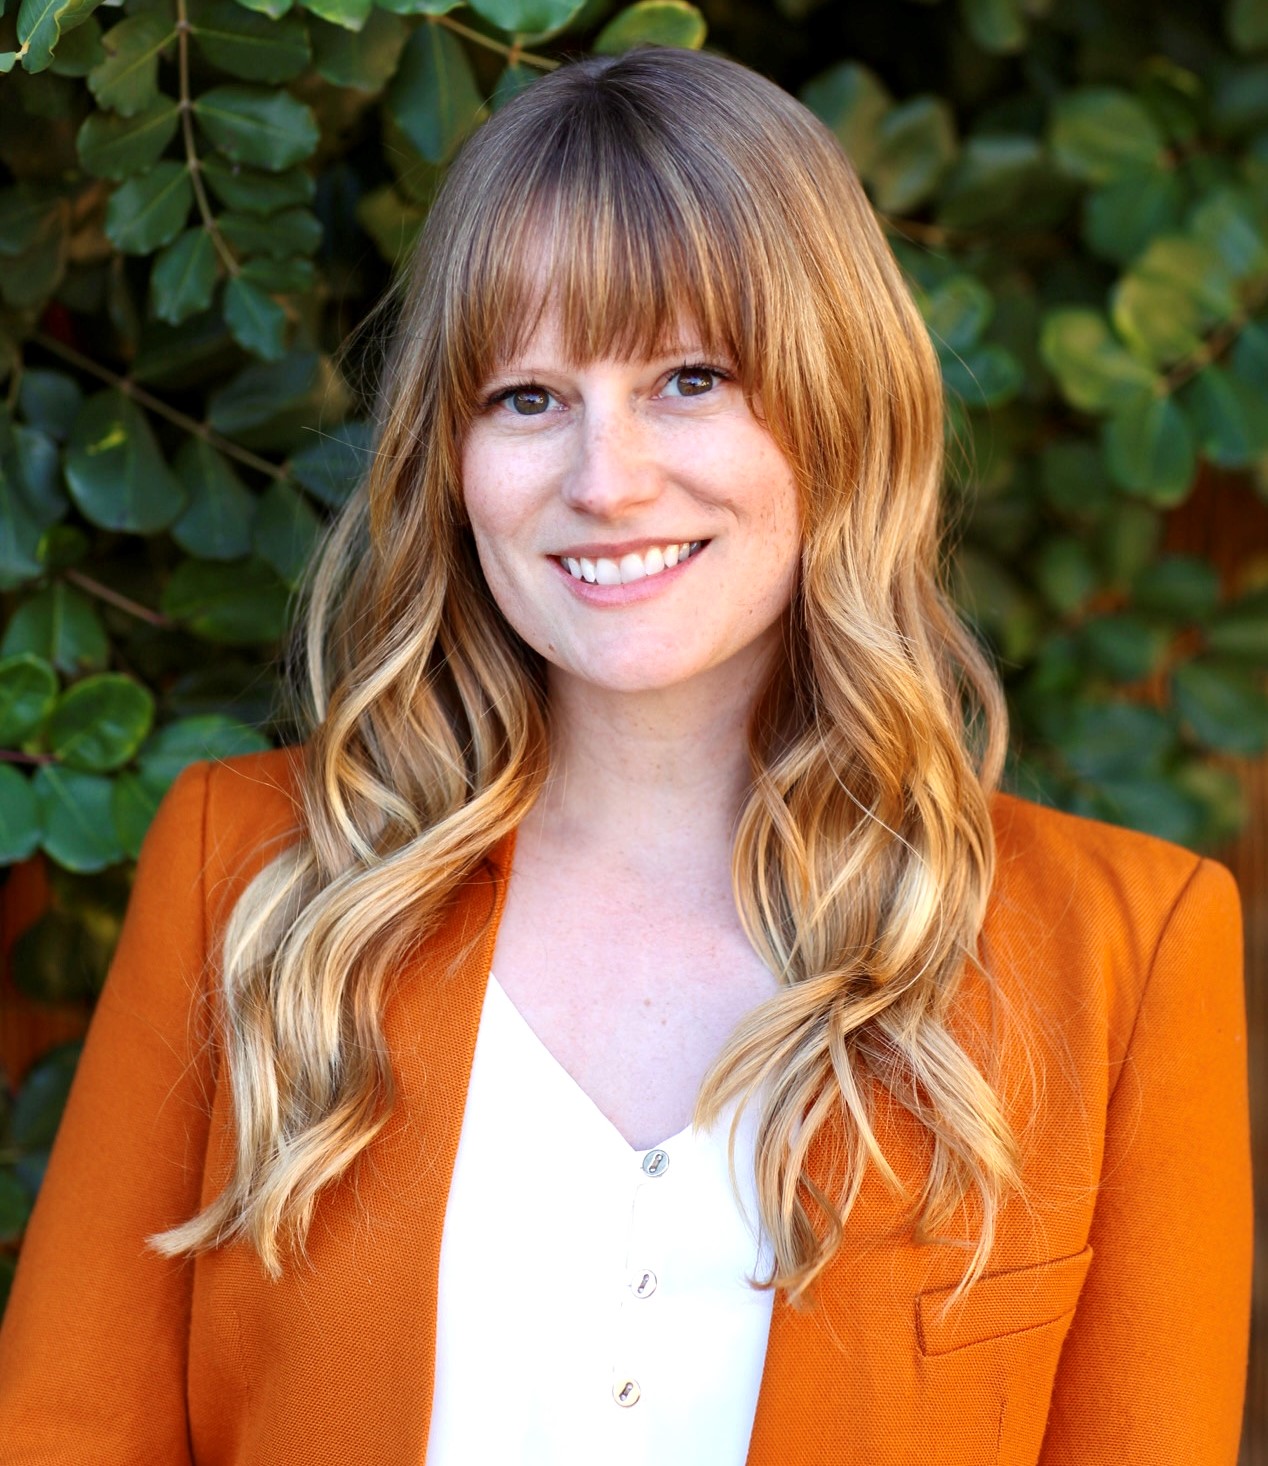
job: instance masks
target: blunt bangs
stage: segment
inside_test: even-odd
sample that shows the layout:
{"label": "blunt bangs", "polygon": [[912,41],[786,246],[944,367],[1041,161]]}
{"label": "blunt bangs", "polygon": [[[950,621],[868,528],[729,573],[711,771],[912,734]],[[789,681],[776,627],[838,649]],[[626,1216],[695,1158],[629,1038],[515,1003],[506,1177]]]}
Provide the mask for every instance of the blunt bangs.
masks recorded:
{"label": "blunt bangs", "polygon": [[483,138],[478,134],[453,169],[455,188],[471,202],[444,286],[445,356],[455,371],[454,388],[469,399],[487,377],[523,348],[547,308],[558,311],[565,348],[574,363],[656,356],[678,345],[688,331],[701,349],[728,357],[746,391],[758,391],[757,366],[765,356],[760,323],[781,317],[758,295],[772,271],[754,266],[774,253],[757,226],[758,215],[731,160],[691,139],[689,112],[672,128],[640,105],[636,94],[607,77],[589,78],[567,106],[534,107],[535,86],[511,104]]}

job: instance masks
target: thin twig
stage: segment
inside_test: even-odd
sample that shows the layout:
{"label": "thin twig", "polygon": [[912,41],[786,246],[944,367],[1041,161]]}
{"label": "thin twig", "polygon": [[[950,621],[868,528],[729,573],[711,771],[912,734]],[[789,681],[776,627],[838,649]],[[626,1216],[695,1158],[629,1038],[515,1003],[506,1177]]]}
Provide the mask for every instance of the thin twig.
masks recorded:
{"label": "thin twig", "polygon": [[505,56],[512,63],[521,62],[545,71],[552,71],[560,66],[560,61],[534,53],[523,51],[517,43],[509,45],[498,41],[445,15],[428,16],[429,23],[438,24],[474,43]]}
{"label": "thin twig", "polygon": [[222,436],[206,424],[199,422],[157,398],[129,378],[113,371],[47,333],[38,331],[29,338],[64,360],[116,388],[150,411],[193,435],[202,439],[225,455],[248,467],[275,479],[285,479],[290,476],[278,465],[257,455]]}
{"label": "thin twig", "polygon": [[201,175],[201,163],[197,150],[192,119],[192,102],[189,80],[189,34],[191,29],[186,10],[186,0],[177,0],[177,22],[179,85],[179,102],[187,167],[204,227],[210,235],[214,246],[230,276],[235,278],[241,271],[241,266],[221,233]]}
{"label": "thin twig", "polygon": [[160,612],[155,611],[136,602],[80,571],[69,568],[62,571],[64,577],[90,594],[147,623],[162,628],[174,627],[176,623]]}

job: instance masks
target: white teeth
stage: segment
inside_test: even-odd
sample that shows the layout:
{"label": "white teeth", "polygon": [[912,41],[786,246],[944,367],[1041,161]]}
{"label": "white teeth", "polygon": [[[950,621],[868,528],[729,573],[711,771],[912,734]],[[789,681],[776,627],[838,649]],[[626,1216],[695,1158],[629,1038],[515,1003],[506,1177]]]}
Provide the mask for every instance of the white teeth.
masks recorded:
{"label": "white teeth", "polygon": [[641,555],[637,553],[629,553],[622,557],[619,563],[620,578],[622,584],[645,578],[648,573]]}
{"label": "white teeth", "polygon": [[630,552],[620,557],[619,561],[612,558],[599,558],[592,560],[582,557],[564,556],[560,559],[574,579],[582,579],[589,583],[603,585],[620,585],[656,575],[685,561],[701,549],[705,541],[694,541],[650,547],[643,553]]}

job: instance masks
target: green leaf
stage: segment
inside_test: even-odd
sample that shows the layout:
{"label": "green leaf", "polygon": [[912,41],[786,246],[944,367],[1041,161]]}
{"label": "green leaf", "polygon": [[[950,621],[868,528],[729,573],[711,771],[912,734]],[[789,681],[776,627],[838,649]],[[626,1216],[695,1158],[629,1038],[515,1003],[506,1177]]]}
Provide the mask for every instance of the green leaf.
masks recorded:
{"label": "green leaf", "polygon": [[1202,242],[1217,252],[1231,275],[1238,280],[1248,279],[1268,270],[1268,241],[1265,237],[1262,217],[1247,193],[1227,186],[1203,199],[1194,210],[1189,221],[1192,233]]}
{"label": "green leaf", "polygon": [[20,311],[41,312],[63,278],[70,239],[68,204],[64,200],[41,217],[35,241],[28,250],[10,259],[0,273],[0,294],[9,305]]}
{"label": "green leaf", "polygon": [[0,662],[0,746],[13,747],[34,733],[49,715],[57,696],[58,682],[53,667],[43,657],[27,652],[3,658]]}
{"label": "green leaf", "polygon": [[225,320],[235,340],[246,350],[268,361],[278,360],[285,354],[286,316],[284,309],[265,292],[239,275],[226,283],[223,308]]}
{"label": "green leaf", "polygon": [[107,57],[88,74],[88,85],[98,105],[112,110],[122,117],[132,117],[153,105],[158,96],[157,69],[161,50],[177,36],[169,17],[156,11],[145,11],[125,18],[104,34],[101,41]]}
{"label": "green leaf", "polygon": [[144,413],[123,393],[112,388],[88,399],[77,416],[66,453],[66,478],[76,504],[89,521],[105,529],[150,534],[171,524],[185,507],[185,493],[167,466]]}
{"label": "green leaf", "polygon": [[427,15],[444,15],[464,4],[464,0],[380,0],[380,8],[392,13],[403,16],[420,14]]}
{"label": "green leaf", "polygon": [[496,113],[516,96],[541,78],[542,72],[521,62],[511,62],[501,71],[490,101],[491,109]]}
{"label": "green leaf", "polygon": [[1268,745],[1268,702],[1255,675],[1242,668],[1216,661],[1193,661],[1176,668],[1172,676],[1172,693],[1177,710],[1199,743],[1219,751],[1247,756],[1259,755]]}
{"label": "green leaf", "polygon": [[114,191],[107,205],[105,227],[107,235],[122,253],[148,254],[173,240],[183,229],[194,198],[187,165],[173,161],[165,161],[157,164],[146,173],[130,178]]}
{"label": "green leaf", "polygon": [[10,1244],[16,1243],[23,1231],[30,1213],[32,1202],[29,1192],[10,1171],[0,1171],[0,1244]]}
{"label": "green leaf", "polygon": [[87,535],[78,527],[70,525],[54,525],[45,531],[41,538],[37,553],[40,560],[47,570],[57,571],[71,566],[86,558],[91,547]]}
{"label": "green leaf", "polygon": [[1082,645],[1090,664],[1117,682],[1135,682],[1151,676],[1161,665],[1170,643],[1170,632],[1130,612],[1092,617],[1079,628]]}
{"label": "green leaf", "polygon": [[1127,92],[1107,87],[1092,87],[1064,94],[1054,106],[1048,141],[1059,166],[1074,177],[1098,184],[1160,165],[1164,141],[1145,107]]}
{"label": "green leaf", "polygon": [[10,764],[0,762],[0,865],[12,864],[26,859],[38,849],[43,833],[39,803],[29,780]]}
{"label": "green leaf", "polygon": [[368,421],[347,421],[317,435],[315,441],[291,457],[289,467],[294,478],[320,502],[332,508],[340,507],[369,469],[373,455],[371,444],[372,426]]}
{"label": "green leaf", "polygon": [[1103,570],[1101,582],[1110,588],[1127,586],[1156,555],[1161,531],[1159,513],[1147,505],[1119,500],[1097,527],[1095,538],[1096,551]]}
{"label": "green leaf", "polygon": [[405,200],[394,186],[388,184],[364,194],[355,208],[357,221],[375,243],[382,258],[394,267],[410,255],[426,214],[424,206]]}
{"label": "green leaf", "polygon": [[95,772],[107,772],[130,760],[148,733],[154,716],[154,699],[148,690],[131,678],[116,673],[104,673],[81,680],[61,694],[48,721],[46,736],[49,749],[65,766]]}
{"label": "green leaf", "polygon": [[1261,668],[1268,665],[1268,588],[1248,594],[1238,601],[1221,609],[1206,628],[1207,644],[1210,650],[1225,657],[1247,660]]}
{"label": "green leaf", "polygon": [[17,40],[25,49],[23,64],[28,73],[40,72],[47,68],[60,35],[88,19],[100,0],[21,0],[17,18]]}
{"label": "green leaf", "polygon": [[1132,594],[1133,604],[1143,611],[1164,616],[1174,621],[1187,622],[1203,621],[1213,612],[1219,600],[1220,586],[1218,574],[1208,562],[1196,556],[1172,554],[1145,567],[1135,579]]}
{"label": "green leaf", "polygon": [[865,176],[873,191],[877,207],[884,213],[898,214],[910,211],[928,198],[955,158],[957,149],[953,116],[945,101],[937,97],[921,96],[895,107],[882,118],[876,130],[876,147]]}
{"label": "green leaf", "polygon": [[1064,396],[1074,406],[1092,412],[1120,411],[1156,390],[1160,382],[1155,372],[1132,356],[1111,333],[1103,317],[1093,310],[1074,308],[1053,310],[1045,317],[1041,330],[1040,351],[1044,361],[1057,379]]}
{"label": "green leaf", "polygon": [[1045,159],[1041,143],[1028,135],[987,135],[968,138],[939,191],[938,221],[945,227],[960,230],[975,230],[987,226],[1013,224],[1034,186],[1044,179]]}
{"label": "green leaf", "polygon": [[329,364],[315,353],[294,351],[277,363],[253,363],[212,394],[208,406],[208,421],[218,431],[249,446],[290,446],[294,439],[310,429],[314,418],[321,414],[323,398],[329,397]]}
{"label": "green leaf", "polygon": [[74,588],[56,580],[19,606],[10,619],[0,645],[0,658],[30,652],[49,662],[66,675],[75,676],[104,668],[108,660],[109,646],[105,631],[91,602]]}
{"label": "green leaf", "polygon": [[893,98],[876,75],[866,67],[854,62],[843,62],[816,76],[801,89],[800,98],[833,132],[860,174],[867,174],[877,150],[879,125],[893,105]]}
{"label": "green leaf", "polygon": [[62,193],[47,183],[41,182],[24,182],[0,191],[0,256],[24,254],[39,242],[46,228],[49,217],[61,209]]}
{"label": "green leaf", "polygon": [[201,225],[188,230],[161,251],[155,260],[150,277],[150,289],[154,312],[160,320],[176,325],[210,306],[217,275],[216,251],[210,233]]}
{"label": "green leaf", "polygon": [[1106,780],[1137,777],[1146,772],[1160,770],[1176,743],[1175,731],[1168,720],[1154,709],[1130,703],[1080,703],[1068,715],[1062,728],[1052,730],[1055,743],[1071,771],[1079,777],[1098,783]]}
{"label": "green leaf", "polygon": [[641,43],[697,50],[703,45],[707,32],[707,24],[699,9],[683,0],[639,0],[620,12],[602,29],[592,47],[597,54],[620,54]]}
{"label": "green leaf", "polygon": [[352,32],[358,32],[365,26],[372,12],[372,0],[303,0],[309,12],[321,20]]}
{"label": "green leaf", "polygon": [[81,1044],[76,1042],[60,1045],[39,1058],[28,1073],[14,1101],[9,1117],[9,1137],[15,1147],[24,1152],[47,1152],[52,1145],[68,1096]]}
{"label": "green leaf", "polygon": [[1268,47],[1268,3],[1264,0],[1230,0],[1226,13],[1226,24],[1229,37],[1236,50],[1248,52]]}
{"label": "green leaf", "polygon": [[105,59],[105,52],[101,42],[101,28],[95,16],[90,16],[83,24],[79,24],[61,36],[49,67],[50,75],[77,79],[84,78]]}
{"label": "green leaf", "polygon": [[101,112],[90,113],[78,131],[76,142],[80,162],[87,171],[97,177],[119,180],[147,171],[156,163],[176,133],[179,122],[179,107],[172,98],[161,96],[131,117]]}
{"label": "green leaf", "polygon": [[1136,354],[1159,366],[1171,364],[1196,352],[1201,345],[1202,319],[1198,303],[1189,292],[1172,284],[1150,279],[1132,271],[1119,282],[1112,295],[1112,319],[1117,330]]}
{"label": "green leaf", "polygon": [[256,510],[256,499],[236,475],[227,459],[202,438],[190,436],[183,442],[174,459],[173,468],[188,495],[188,507],[172,526],[171,533],[178,544],[190,553],[207,560],[233,560],[248,555],[251,547],[251,532]]}
{"label": "green leaf", "polygon": [[294,0],[237,0],[248,10],[265,15],[273,19],[277,19],[288,13],[292,7]]}
{"label": "green leaf", "polygon": [[41,812],[43,827],[41,847],[51,858],[68,870],[87,873],[102,870],[124,858],[124,852],[115,830],[111,809],[111,779],[99,775],[77,771],[54,764],[43,764],[32,781]]}
{"label": "green leaf", "polygon": [[582,0],[468,0],[473,10],[500,30],[508,34],[540,36],[544,33],[558,31],[575,14],[581,9]]}
{"label": "green leaf", "polygon": [[67,374],[51,369],[29,367],[24,370],[19,386],[18,406],[27,423],[58,441],[63,441],[68,437],[74,417],[82,401],[82,393],[76,381]]}
{"label": "green leaf", "polygon": [[1153,777],[1125,775],[1099,781],[1095,789],[1093,808],[1098,817],[1175,843],[1192,844],[1200,837],[1204,812],[1199,801],[1185,789],[1177,787],[1170,775],[1160,773]]}
{"label": "green leaf", "polygon": [[400,66],[385,96],[389,114],[423,157],[432,163],[446,162],[482,115],[482,99],[464,49],[453,34],[434,24],[423,24],[412,34],[402,54]]}
{"label": "green leaf", "polygon": [[1252,321],[1242,328],[1229,359],[1229,368],[1233,376],[1245,387],[1263,397],[1268,397],[1268,331],[1264,324]]}
{"label": "green leaf", "polygon": [[1155,169],[1121,177],[1090,192],[1085,201],[1083,236],[1092,252],[1124,266],[1135,259],[1153,238],[1179,228],[1185,195],[1184,189],[1174,172]]}
{"label": "green leaf", "polygon": [[193,112],[206,136],[231,160],[278,172],[306,159],[316,148],[320,133],[311,110],[286,92],[242,85],[228,85],[209,89],[194,100]]}
{"label": "green leaf", "polygon": [[126,770],[114,779],[111,797],[111,813],[116,834],[126,855],[134,860],[138,857],[146,835],[168,786],[148,777],[143,771]]}
{"label": "green leaf", "polygon": [[281,260],[275,260],[264,257],[257,257],[246,262],[241,270],[241,278],[270,294],[303,294],[315,289],[316,273],[312,260],[300,257]]}
{"label": "green leaf", "polygon": [[20,425],[14,430],[15,455],[4,467],[14,472],[25,493],[26,502],[43,529],[59,520],[70,506],[61,486],[61,468],[57,447],[47,435],[28,426]]}
{"label": "green leaf", "polygon": [[1201,451],[1212,462],[1224,468],[1247,467],[1268,450],[1268,414],[1262,394],[1230,372],[1216,365],[1208,365],[1182,389],[1185,405],[1193,419]]}
{"label": "green leaf", "polygon": [[1022,384],[1024,376],[1020,363],[1001,345],[990,343],[971,348],[963,356],[944,356],[942,360],[943,379],[949,392],[962,401],[970,410],[981,410],[999,406],[1015,397]]}
{"label": "green leaf", "polygon": [[266,255],[275,258],[313,254],[322,242],[322,228],[316,217],[308,209],[296,208],[280,211],[267,217],[248,213],[226,213],[220,216],[218,223],[224,236],[239,255]]}
{"label": "green leaf", "polygon": [[965,545],[956,557],[954,587],[956,601],[969,621],[989,638],[1004,659],[1010,662],[1025,660],[1032,654],[1040,633],[1038,610],[1031,594],[1003,564]]}
{"label": "green leaf", "polygon": [[304,21],[294,14],[275,19],[254,12],[231,0],[192,0],[189,8],[191,33],[207,61],[224,72],[247,80],[277,84],[290,80],[304,70],[312,58]]}
{"label": "green leaf", "polygon": [[[409,33],[400,19],[380,8],[374,8],[360,31],[351,31],[342,26],[315,19],[309,25],[314,67],[318,74],[333,85],[354,88],[369,94],[379,93],[395,73]],[[521,67],[532,76],[538,75],[531,68]]]}
{"label": "green leaf", "polygon": [[258,171],[230,161],[221,154],[213,151],[201,161],[202,174],[212,191],[228,209],[267,215],[295,206],[310,203],[315,195],[315,184],[312,175],[303,167],[295,167],[278,172]]}
{"label": "green leaf", "polygon": [[53,907],[45,910],[14,944],[12,957],[13,979],[19,991],[42,1003],[84,1003],[96,997],[104,983],[121,923],[97,904],[95,910],[85,906],[69,912]]}
{"label": "green leaf", "polygon": [[280,481],[270,486],[261,498],[254,528],[253,541],[255,552],[272,567],[292,590],[297,587],[312,556],[321,528],[320,520],[304,498],[288,482]]}
{"label": "green leaf", "polygon": [[973,276],[962,274],[951,277],[928,294],[923,303],[923,312],[926,326],[937,345],[953,353],[963,352],[976,343],[989,323],[994,311],[994,300],[986,286]]}
{"label": "green leaf", "polygon": [[37,553],[42,527],[33,513],[20,484],[0,466],[0,590],[13,589],[25,582],[38,577],[44,570]]}
{"label": "green leaf", "polygon": [[163,597],[163,611],[186,626],[196,635],[208,641],[238,645],[252,645],[277,641],[286,628],[290,593],[271,567],[259,559],[225,563],[188,560],[182,562],[172,575]]}
{"label": "green leaf", "polygon": [[1056,535],[1045,538],[1038,549],[1033,571],[1035,584],[1048,604],[1061,615],[1068,616],[1080,610],[1099,588],[1100,574],[1088,548],[1082,540],[1070,535]]}
{"label": "green leaf", "polygon": [[1190,423],[1171,396],[1136,399],[1110,418],[1104,428],[1104,450],[1106,462],[1114,482],[1164,508],[1183,502],[1192,484],[1196,467],[1196,451]]}
{"label": "green leaf", "polygon": [[1086,439],[1054,439],[1041,449],[1039,459],[1040,481],[1046,501],[1063,514],[1078,517],[1095,517],[1102,511],[1113,493],[1099,448]]}
{"label": "green leaf", "polygon": [[239,754],[264,751],[271,746],[266,738],[256,730],[224,714],[210,714],[183,718],[155,731],[138,754],[138,763],[147,779],[167,787],[187,765],[198,760],[222,760]]}
{"label": "green leaf", "polygon": [[1025,46],[1027,27],[1020,0],[961,0],[960,9],[968,32],[982,49],[995,54],[1014,54]]}
{"label": "green leaf", "polygon": [[1204,326],[1220,321],[1238,312],[1239,302],[1234,275],[1214,243],[1182,235],[1171,235],[1154,240],[1133,267],[1133,273],[1189,293],[1198,305]]}

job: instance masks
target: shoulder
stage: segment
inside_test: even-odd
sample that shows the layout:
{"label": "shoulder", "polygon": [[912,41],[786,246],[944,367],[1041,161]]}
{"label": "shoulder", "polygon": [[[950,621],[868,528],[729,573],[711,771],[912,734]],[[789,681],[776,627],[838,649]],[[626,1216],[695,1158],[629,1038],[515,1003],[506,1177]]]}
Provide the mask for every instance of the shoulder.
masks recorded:
{"label": "shoulder", "polygon": [[141,855],[138,878],[149,871],[193,864],[189,875],[201,884],[209,915],[215,917],[233,903],[255,874],[303,834],[304,821],[300,780],[303,747],[294,746],[222,759],[197,761],[184,769],[166,794],[151,825]]}
{"label": "shoulder", "polygon": [[1224,866],[1164,840],[1000,794],[992,802],[992,817],[996,841],[996,874],[983,933],[986,961],[1016,973],[1029,996],[1047,993],[1069,1014],[1072,1005],[1086,1005],[1121,1036],[1129,1031],[1164,943],[1173,945],[1177,935],[1197,950],[1206,942],[1223,948],[1239,930],[1240,914],[1236,885]]}

